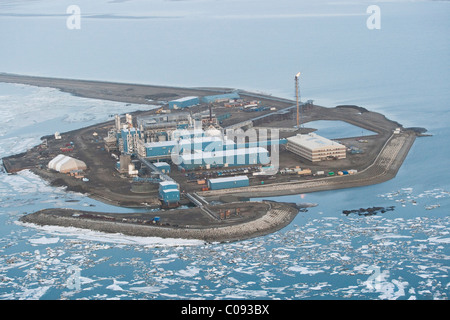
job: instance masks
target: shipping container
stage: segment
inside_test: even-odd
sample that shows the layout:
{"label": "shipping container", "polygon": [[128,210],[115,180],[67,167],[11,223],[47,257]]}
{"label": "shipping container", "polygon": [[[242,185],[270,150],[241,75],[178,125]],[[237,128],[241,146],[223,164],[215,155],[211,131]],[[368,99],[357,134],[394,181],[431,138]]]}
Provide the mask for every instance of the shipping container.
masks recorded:
{"label": "shipping container", "polygon": [[311,175],[312,171],[309,169],[306,169],[296,172],[300,175]]}

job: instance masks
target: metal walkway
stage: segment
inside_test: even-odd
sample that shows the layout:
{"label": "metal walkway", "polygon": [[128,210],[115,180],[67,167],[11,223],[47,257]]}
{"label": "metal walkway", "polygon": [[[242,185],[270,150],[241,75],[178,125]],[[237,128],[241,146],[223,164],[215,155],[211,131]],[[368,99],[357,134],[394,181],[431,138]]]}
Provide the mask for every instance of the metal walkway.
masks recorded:
{"label": "metal walkway", "polygon": [[185,193],[185,196],[193,203],[198,207],[202,207],[203,205],[203,203],[198,199],[196,197],[189,193]]}
{"label": "metal walkway", "polygon": [[209,209],[207,205],[209,204],[206,200],[199,196],[195,193],[191,194],[192,193],[186,193],[185,196],[193,203],[213,219],[216,220],[220,220],[218,216],[212,211]]}

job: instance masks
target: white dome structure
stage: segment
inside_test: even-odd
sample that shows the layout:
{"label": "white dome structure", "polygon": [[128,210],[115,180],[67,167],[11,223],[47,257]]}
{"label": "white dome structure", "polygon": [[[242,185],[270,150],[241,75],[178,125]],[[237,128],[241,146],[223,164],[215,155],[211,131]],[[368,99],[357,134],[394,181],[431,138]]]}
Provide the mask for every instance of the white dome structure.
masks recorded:
{"label": "white dome structure", "polygon": [[86,164],[82,161],[62,154],[60,154],[57,156],[48,163],[48,168],[63,173],[67,173],[71,171],[78,170],[83,170],[87,169],[87,168]]}
{"label": "white dome structure", "polygon": [[209,137],[220,137],[222,136],[222,132],[219,130],[213,127],[212,127],[205,129],[205,135]]}

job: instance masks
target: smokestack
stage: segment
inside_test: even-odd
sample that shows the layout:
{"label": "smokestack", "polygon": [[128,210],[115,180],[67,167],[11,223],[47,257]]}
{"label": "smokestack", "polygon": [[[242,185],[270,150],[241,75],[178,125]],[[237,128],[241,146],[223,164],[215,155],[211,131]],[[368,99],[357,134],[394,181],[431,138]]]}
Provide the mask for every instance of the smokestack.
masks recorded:
{"label": "smokestack", "polygon": [[213,105],[209,104],[209,109],[210,119],[210,123],[212,123],[212,106]]}

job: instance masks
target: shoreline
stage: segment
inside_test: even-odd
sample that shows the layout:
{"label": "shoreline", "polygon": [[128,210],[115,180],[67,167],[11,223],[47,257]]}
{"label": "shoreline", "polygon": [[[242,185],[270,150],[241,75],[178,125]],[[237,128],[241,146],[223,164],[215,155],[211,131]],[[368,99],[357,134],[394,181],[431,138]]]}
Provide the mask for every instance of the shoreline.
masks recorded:
{"label": "shoreline", "polygon": [[[24,216],[19,220],[37,224],[72,226],[100,231],[143,236],[160,236],[164,238],[183,238],[210,241],[235,241],[272,233],[288,225],[298,213],[299,207],[291,204],[274,202],[242,202],[243,199],[324,191],[364,186],[382,183],[395,177],[417,136],[423,136],[426,129],[418,128],[404,129],[398,122],[387,119],[384,115],[356,106],[339,106],[332,108],[310,105],[307,110],[308,121],[321,120],[340,120],[376,132],[376,136],[368,137],[370,147],[366,147],[367,154],[343,160],[335,160],[329,169],[336,171],[339,166],[353,167],[359,172],[354,175],[306,178],[278,175],[262,184],[255,178],[250,186],[241,188],[203,191],[187,183],[186,179],[174,170],[175,180],[181,184],[183,189],[188,188],[187,192],[196,193],[205,199],[222,201],[226,205],[237,204],[248,211],[247,216],[240,216],[230,220],[215,221],[200,208],[194,208],[158,211],[166,226],[145,225],[103,220],[97,217],[110,213],[95,213],[93,217],[87,218],[92,212],[63,209],[46,209]],[[88,164],[89,184],[62,173],[52,172],[46,169],[46,164],[60,148],[55,139],[49,135],[40,138],[48,138],[51,155],[42,158],[39,145],[21,154],[2,158],[7,173],[28,169],[52,185],[66,186],[68,191],[75,191],[102,202],[118,206],[154,209],[160,206],[156,188],[150,185],[148,190],[141,193],[133,190],[129,181],[112,169],[115,163],[108,153],[99,151],[100,145],[93,142],[92,133],[104,137],[115,122],[108,121],[61,134],[68,141],[74,141],[77,148],[73,154]],[[18,83],[30,85],[56,88],[64,92],[84,97],[130,103],[155,104],[148,97],[163,99],[188,95],[220,94],[232,90],[223,88],[182,88],[83,80],[76,80],[0,74],[0,82]],[[291,108],[293,101],[266,95],[241,91],[241,96],[260,99],[281,109]],[[281,155],[288,165],[295,165],[300,160],[285,150]],[[232,122],[225,125],[240,123],[251,116],[236,113]],[[252,206],[259,203],[268,206],[252,213]],[[281,127],[290,125],[284,119],[274,123]],[[208,210],[219,210],[222,205],[207,205]],[[135,111],[133,116],[155,111]],[[392,133],[397,126],[404,130],[400,133]],[[73,217],[73,214],[85,217],[84,219]],[[324,170],[316,164],[315,170]],[[170,212],[175,211],[182,219]],[[197,219],[198,225],[192,224]],[[155,216],[154,212],[147,214]]]}
{"label": "shoreline", "polygon": [[[213,226],[166,226],[147,224],[143,223],[142,219],[134,222],[124,222],[123,219],[131,220],[131,214],[111,214],[96,212],[83,211],[71,209],[45,209],[21,217],[18,221],[42,226],[47,225],[66,227],[72,227],[91,230],[108,233],[119,233],[129,236],[171,238],[178,239],[192,239],[201,240],[207,242],[230,242],[244,240],[269,234],[279,230],[289,225],[298,213],[298,208],[291,204],[264,201],[263,204],[267,206],[265,213],[256,218],[245,222],[226,224],[226,220],[222,225],[218,223]],[[241,208],[246,206],[250,208],[255,204],[249,201],[248,203],[240,203]],[[148,220],[156,214],[140,215]],[[86,218],[87,214],[90,218]]]}

